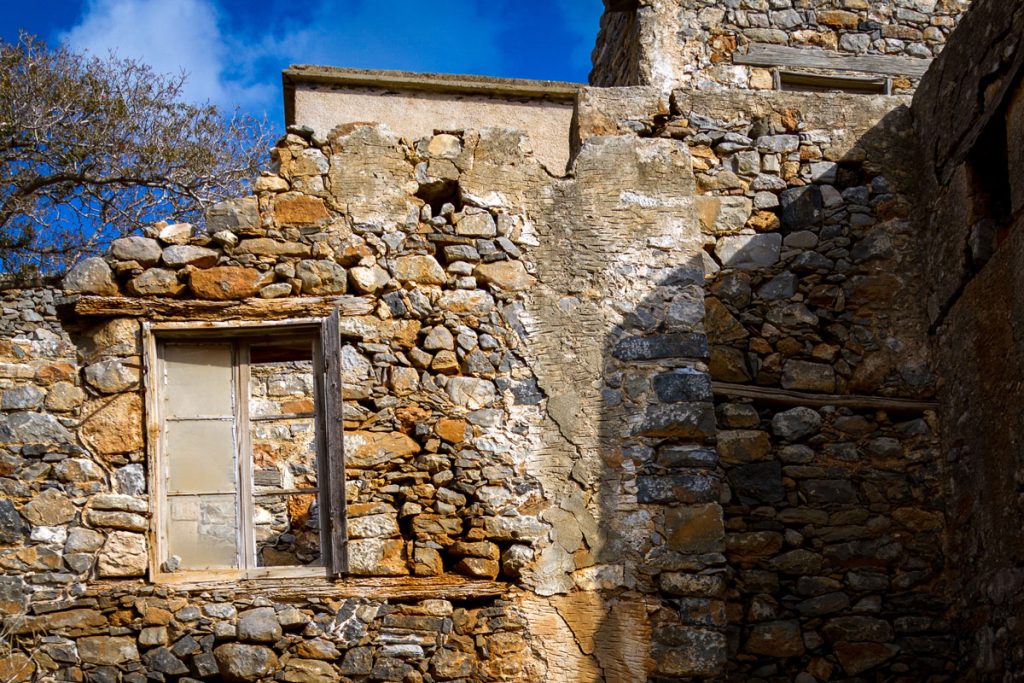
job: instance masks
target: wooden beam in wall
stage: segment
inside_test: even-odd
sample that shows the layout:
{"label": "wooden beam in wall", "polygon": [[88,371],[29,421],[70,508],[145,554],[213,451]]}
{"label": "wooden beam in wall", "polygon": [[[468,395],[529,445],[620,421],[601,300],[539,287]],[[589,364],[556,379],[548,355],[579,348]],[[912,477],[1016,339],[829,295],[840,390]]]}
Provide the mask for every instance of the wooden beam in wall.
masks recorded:
{"label": "wooden beam in wall", "polygon": [[883,55],[850,55],[830,52],[814,48],[799,48],[757,43],[751,43],[746,51],[738,50],[732,55],[735,64],[768,67],[812,68],[918,78],[924,75],[931,63],[930,59]]}
{"label": "wooden beam in wall", "polygon": [[292,297],[277,299],[252,299],[228,301],[178,300],[174,299],[91,296],[69,297],[57,304],[63,314],[75,317],[136,317],[154,320],[183,320],[210,321],[240,319],[273,320],[300,318],[327,317],[338,307],[342,316],[368,315],[374,308],[374,299],[349,296],[327,297]]}
{"label": "wooden beam in wall", "polygon": [[816,407],[833,406],[860,409],[882,410],[901,413],[918,413],[938,409],[938,402],[932,401],[890,397],[854,395],[821,394],[750,385],[728,383],[715,381],[712,389],[715,395],[750,399],[772,405],[786,405]]}

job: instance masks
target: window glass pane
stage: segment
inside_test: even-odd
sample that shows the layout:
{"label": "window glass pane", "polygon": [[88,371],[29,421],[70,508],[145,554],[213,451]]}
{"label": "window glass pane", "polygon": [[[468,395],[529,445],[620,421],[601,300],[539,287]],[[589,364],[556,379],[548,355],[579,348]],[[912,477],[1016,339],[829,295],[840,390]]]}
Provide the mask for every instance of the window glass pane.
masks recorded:
{"label": "window glass pane", "polygon": [[181,569],[218,569],[239,567],[239,539],[236,432],[234,410],[233,354],[231,344],[190,344],[173,342],[163,346],[164,374],[162,392],[163,426],[162,430],[165,485],[167,493],[167,556],[178,555]]}
{"label": "window glass pane", "polygon": [[164,346],[164,418],[189,417],[229,417],[233,415],[232,394],[232,345],[192,345],[169,343]]}
{"label": "window glass pane", "polygon": [[236,472],[234,420],[174,420],[164,423],[164,452],[168,471],[167,489],[169,493],[220,493],[236,491]]}
{"label": "window glass pane", "polygon": [[181,558],[180,569],[200,569],[233,568],[238,566],[237,550],[238,532],[237,496],[233,495],[168,496],[168,555],[176,555]]}

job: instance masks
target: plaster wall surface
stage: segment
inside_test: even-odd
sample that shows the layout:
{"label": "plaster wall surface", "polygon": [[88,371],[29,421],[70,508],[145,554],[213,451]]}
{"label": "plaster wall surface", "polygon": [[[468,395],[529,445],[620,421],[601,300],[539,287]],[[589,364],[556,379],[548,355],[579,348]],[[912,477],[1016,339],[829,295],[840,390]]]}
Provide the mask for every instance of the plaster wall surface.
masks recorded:
{"label": "plaster wall surface", "polygon": [[385,124],[398,135],[414,140],[431,135],[436,131],[450,131],[476,129],[497,125],[527,131],[534,155],[552,174],[563,175],[569,160],[569,132],[573,109],[572,101],[552,101],[524,98],[509,98],[439,93],[407,92],[386,88],[351,88],[299,85],[295,89],[295,120],[297,124],[311,126],[319,137],[325,137],[338,124],[359,121],[371,121]]}

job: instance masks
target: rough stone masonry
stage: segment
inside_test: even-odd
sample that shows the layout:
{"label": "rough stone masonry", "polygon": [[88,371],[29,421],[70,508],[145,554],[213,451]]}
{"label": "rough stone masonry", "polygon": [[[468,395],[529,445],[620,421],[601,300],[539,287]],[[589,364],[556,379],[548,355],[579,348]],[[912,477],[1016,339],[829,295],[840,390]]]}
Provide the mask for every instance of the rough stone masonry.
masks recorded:
{"label": "rough stone masonry", "polygon": [[[1017,446],[1020,312],[1014,267],[1019,246],[1024,10],[999,2],[861,1],[608,2],[590,87],[577,94],[569,174],[554,175],[532,155],[527,134],[500,125],[403,140],[379,124],[342,122],[324,139],[297,125],[271,150],[273,169],[255,181],[253,194],[211,208],[205,228],[156,223],[76,266],[61,283],[6,287],[2,295],[0,357],[0,680],[153,681],[871,681],[1017,681],[1024,670],[1020,520],[1024,466]],[[259,570],[225,578],[159,554],[166,545],[166,480],[155,459],[164,438],[153,330],[211,343],[211,331],[254,330],[288,341],[286,322],[327,319],[336,309],[344,471],[332,474],[344,497],[345,573],[333,578],[323,568],[322,502],[332,481],[323,480],[322,358],[255,355],[240,397],[253,428],[236,434],[253,485],[299,491],[291,498],[249,500]],[[816,50],[814,58],[932,59],[928,72],[898,84],[910,96],[773,90],[771,69],[742,63],[751,43]],[[205,520],[214,527],[238,515],[230,505]],[[802,76],[835,79],[818,65]]]}

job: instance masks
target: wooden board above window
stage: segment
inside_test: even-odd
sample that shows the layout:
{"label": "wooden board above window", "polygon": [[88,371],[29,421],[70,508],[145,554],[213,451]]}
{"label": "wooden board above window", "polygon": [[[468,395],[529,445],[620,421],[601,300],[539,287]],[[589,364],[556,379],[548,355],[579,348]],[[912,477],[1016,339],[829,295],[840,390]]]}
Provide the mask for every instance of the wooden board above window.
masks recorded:
{"label": "wooden board above window", "polygon": [[759,43],[752,43],[745,49],[738,50],[732,55],[735,64],[773,68],[822,69],[863,73],[884,76],[904,76],[917,79],[925,74],[931,63],[931,59],[889,55],[857,55],[826,51],[815,48],[799,48]]}

